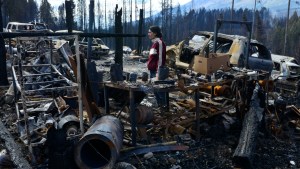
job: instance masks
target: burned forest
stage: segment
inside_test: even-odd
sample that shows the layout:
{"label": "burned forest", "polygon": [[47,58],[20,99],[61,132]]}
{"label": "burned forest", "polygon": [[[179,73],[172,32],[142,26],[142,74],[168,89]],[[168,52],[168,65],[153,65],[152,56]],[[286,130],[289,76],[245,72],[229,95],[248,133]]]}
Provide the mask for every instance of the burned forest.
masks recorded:
{"label": "burned forest", "polygon": [[[144,29],[148,29],[143,9],[139,13],[139,21],[133,30],[124,29],[122,8],[115,7],[113,32],[94,32],[95,11],[89,10],[90,22],[86,29],[75,29],[73,1],[66,1],[61,10],[66,13],[66,20],[61,30],[53,31],[44,22],[19,22],[9,21],[1,33],[0,46],[0,119],[0,168],[11,169],[120,169],[189,169],[296,169],[300,167],[300,67],[296,57],[281,55],[272,53],[269,46],[256,37],[258,30],[253,32],[253,22],[245,20],[226,20],[221,17],[215,18],[209,29],[196,31],[184,38],[176,37],[176,43],[172,43],[170,35],[166,50],[166,66],[158,68],[158,78],[152,78],[146,64],[151,53],[144,46],[147,39]],[[232,25],[245,35],[222,31]],[[164,95],[165,105],[160,105],[157,100],[157,91]],[[90,3],[90,8],[94,9],[94,4]]]}

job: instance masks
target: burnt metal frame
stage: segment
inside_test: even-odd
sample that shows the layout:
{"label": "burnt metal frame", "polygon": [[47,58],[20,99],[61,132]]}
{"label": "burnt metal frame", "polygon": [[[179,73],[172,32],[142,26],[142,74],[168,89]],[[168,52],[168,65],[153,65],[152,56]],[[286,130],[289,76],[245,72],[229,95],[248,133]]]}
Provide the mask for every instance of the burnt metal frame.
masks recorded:
{"label": "burnt metal frame", "polygon": [[[31,143],[30,133],[28,123],[28,117],[26,101],[25,92],[22,88],[23,84],[23,76],[22,65],[20,60],[18,66],[20,73],[19,77],[21,78],[21,87],[18,81],[16,71],[14,70],[14,66],[12,66],[13,76],[13,82],[14,88],[15,98],[17,98],[16,95],[18,89],[21,93],[21,104],[23,105],[26,135],[27,135],[27,144],[29,148],[30,155],[33,161],[34,164],[35,162],[35,158],[33,154],[32,153],[32,147],[33,147],[35,143]],[[50,64],[47,64],[47,66],[51,67],[51,75],[54,72],[58,73],[58,75],[63,77],[63,80],[67,82],[69,84],[71,84],[70,88],[78,87],[78,104],[79,110],[80,126],[81,134],[82,136],[84,132],[83,121],[83,112],[82,97],[81,72],[80,62],[77,62],[77,85],[66,78],[62,76],[62,75],[52,64],[52,50],[51,48],[50,55]],[[6,35],[6,36],[2,38],[9,38],[9,42],[11,38],[17,38],[17,40],[21,37],[45,37],[45,34],[37,33],[5,33],[1,33],[2,35]],[[76,58],[78,61],[80,57],[79,54],[79,46],[77,45],[75,46],[76,52]],[[18,50],[18,59],[20,59],[21,59],[21,52],[19,48]],[[76,44],[78,44],[78,35],[74,35]],[[18,106],[19,102],[16,101],[16,110],[18,111]],[[19,112],[18,113],[17,111],[18,119],[20,118]],[[42,66],[40,65],[34,65],[31,67],[38,66]],[[51,88],[52,92],[56,88]],[[53,36],[57,36],[58,35],[52,34]],[[32,75],[36,77],[36,74]],[[48,100],[44,99],[44,102]],[[44,66],[46,65],[41,65]]]}
{"label": "burnt metal frame", "polygon": [[217,47],[217,38],[219,30],[224,23],[229,24],[235,24],[246,25],[246,26],[248,33],[248,38],[247,36],[248,41],[247,44],[246,57],[244,61],[244,65],[248,70],[248,65],[249,55],[250,45],[252,34],[252,25],[253,23],[249,21],[241,21],[223,20],[217,19],[215,23],[214,32],[214,39],[213,48],[213,52],[216,53]]}

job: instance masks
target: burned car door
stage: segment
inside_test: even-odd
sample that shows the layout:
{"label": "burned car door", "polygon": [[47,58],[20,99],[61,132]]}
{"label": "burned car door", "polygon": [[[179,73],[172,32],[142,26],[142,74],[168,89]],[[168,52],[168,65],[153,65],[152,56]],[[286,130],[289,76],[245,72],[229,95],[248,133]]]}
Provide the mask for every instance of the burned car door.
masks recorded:
{"label": "burned car door", "polygon": [[263,45],[259,43],[250,43],[250,50],[249,54],[248,65],[249,69],[258,70],[263,70],[269,72],[271,72],[273,68],[273,63],[271,58],[271,54],[269,50]]}

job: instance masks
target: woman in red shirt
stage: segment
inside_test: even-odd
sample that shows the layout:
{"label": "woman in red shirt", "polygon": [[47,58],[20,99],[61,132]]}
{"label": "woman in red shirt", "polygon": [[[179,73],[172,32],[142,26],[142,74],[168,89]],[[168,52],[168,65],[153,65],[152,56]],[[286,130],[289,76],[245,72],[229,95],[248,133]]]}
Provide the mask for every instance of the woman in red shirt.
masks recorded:
{"label": "woman in red shirt", "polygon": [[[149,56],[147,64],[147,67],[150,72],[150,77],[151,79],[154,78],[157,80],[165,80],[158,77],[158,71],[159,67],[164,66],[165,66],[166,58],[166,46],[162,39],[162,35],[160,27],[156,26],[152,26],[149,28],[148,35],[149,39],[152,41],[152,45],[150,49]],[[158,106],[163,106],[166,104],[165,93],[163,92],[156,92],[153,94],[155,94]]]}

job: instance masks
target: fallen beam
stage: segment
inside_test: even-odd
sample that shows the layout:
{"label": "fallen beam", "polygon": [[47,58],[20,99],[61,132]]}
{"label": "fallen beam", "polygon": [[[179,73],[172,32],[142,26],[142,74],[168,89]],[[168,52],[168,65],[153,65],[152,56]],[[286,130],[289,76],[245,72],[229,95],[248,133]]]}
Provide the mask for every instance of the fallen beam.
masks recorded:
{"label": "fallen beam", "polygon": [[21,148],[18,144],[15,143],[14,139],[10,133],[1,121],[0,122],[0,136],[1,140],[4,140],[5,146],[8,150],[11,157],[11,159],[14,163],[15,164],[17,169],[22,169],[27,168],[25,169],[30,169],[32,168],[28,161],[27,161],[23,155]]}
{"label": "fallen beam", "polygon": [[233,155],[234,161],[237,165],[243,168],[251,168],[253,157],[254,152],[256,147],[257,136],[259,129],[259,127],[263,117],[263,106],[259,103],[262,103],[262,99],[259,95],[259,87],[260,86],[256,85],[255,89],[254,89],[250,104],[250,108],[248,112],[246,114],[244,118],[242,131],[241,132],[239,140],[239,143]]}

